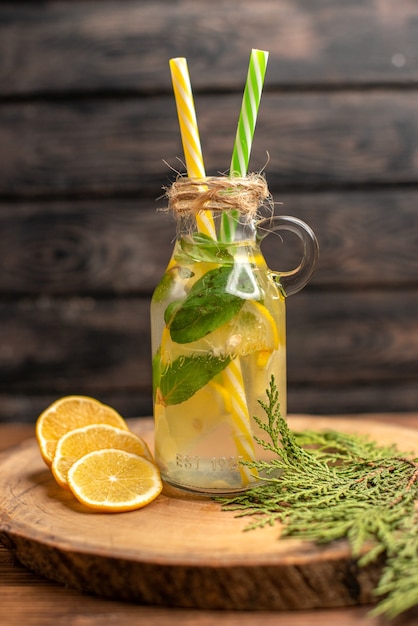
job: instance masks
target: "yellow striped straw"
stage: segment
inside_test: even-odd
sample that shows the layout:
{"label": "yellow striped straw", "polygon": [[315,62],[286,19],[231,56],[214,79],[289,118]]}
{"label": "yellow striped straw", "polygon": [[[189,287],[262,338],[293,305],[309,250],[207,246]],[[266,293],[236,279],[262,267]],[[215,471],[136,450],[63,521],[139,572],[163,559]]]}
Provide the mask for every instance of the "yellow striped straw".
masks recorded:
{"label": "yellow striped straw", "polygon": [[[255,451],[254,442],[244,388],[244,385],[239,357],[235,357],[223,371],[223,382],[224,388],[229,392],[232,409],[232,418],[231,423],[233,430],[234,440],[238,455],[244,460],[249,461],[255,461]],[[240,472],[243,485],[247,485],[255,480],[257,476],[257,472],[244,465],[240,465]]]}
{"label": "yellow striped straw", "polygon": [[[183,147],[186,163],[187,173],[189,178],[204,178],[206,175],[203,160],[199,133],[189,73],[186,59],[181,57],[171,59],[169,63],[178,116]],[[215,239],[216,233],[212,215],[210,211],[204,211],[196,216],[197,223],[199,231]]]}
{"label": "yellow striped straw", "polygon": [[[169,61],[174,92],[187,171],[189,178],[206,178],[194,104],[187,62],[185,58],[174,58]],[[223,373],[223,383],[230,396],[232,411],[231,423],[237,452],[244,460],[255,461],[254,443],[249,414],[246,401],[242,373],[238,356],[228,366]],[[204,211],[196,216],[198,231],[216,239],[216,232],[211,211]],[[247,466],[239,466],[243,485],[249,484],[256,477]]]}

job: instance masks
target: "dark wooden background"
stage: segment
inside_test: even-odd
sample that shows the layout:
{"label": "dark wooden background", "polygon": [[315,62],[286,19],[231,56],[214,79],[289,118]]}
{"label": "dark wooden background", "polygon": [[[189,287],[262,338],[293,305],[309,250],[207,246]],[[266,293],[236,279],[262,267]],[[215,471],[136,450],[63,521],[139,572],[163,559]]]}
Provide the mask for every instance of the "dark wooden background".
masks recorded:
{"label": "dark wooden background", "polygon": [[[73,393],[89,394],[113,405],[126,417],[151,414],[149,298],[169,259],[175,229],[171,218],[157,212],[163,187],[175,178],[170,167],[181,170],[182,151],[168,65],[171,56],[188,57],[207,172],[211,174],[228,170],[249,55],[252,46],[271,51],[250,168],[259,171],[271,156],[265,172],[279,211],[303,218],[315,229],[322,250],[312,284],[288,300],[288,370],[289,412],[321,413],[418,410],[418,3],[414,0],[204,0],[102,1],[63,0],[55,2],[0,2],[0,421],[31,421],[57,396]],[[280,263],[270,244],[267,251],[270,264],[279,270]]]}

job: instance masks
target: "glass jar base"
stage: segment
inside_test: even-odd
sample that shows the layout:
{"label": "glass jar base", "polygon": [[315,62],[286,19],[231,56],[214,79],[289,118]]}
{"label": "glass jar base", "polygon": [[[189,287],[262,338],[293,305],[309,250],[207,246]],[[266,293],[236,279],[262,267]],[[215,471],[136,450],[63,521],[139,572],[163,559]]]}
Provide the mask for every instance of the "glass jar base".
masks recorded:
{"label": "glass jar base", "polygon": [[225,497],[232,496],[245,491],[257,484],[255,482],[244,486],[236,487],[206,487],[187,485],[177,483],[177,482],[162,475],[161,477],[163,481],[165,494],[172,497],[195,497],[204,499],[219,496]]}

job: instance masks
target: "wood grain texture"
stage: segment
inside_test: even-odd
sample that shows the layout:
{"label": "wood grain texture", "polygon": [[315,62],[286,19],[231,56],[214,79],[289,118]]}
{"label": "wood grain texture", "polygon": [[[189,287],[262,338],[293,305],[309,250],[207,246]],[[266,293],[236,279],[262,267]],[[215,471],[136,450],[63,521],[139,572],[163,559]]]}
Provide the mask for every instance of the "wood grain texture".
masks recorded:
{"label": "wood grain texture", "polygon": [[[333,412],[332,396],[341,413],[375,405],[375,410],[413,410],[418,400],[416,382],[418,367],[418,328],[416,322],[418,297],[415,291],[317,291],[309,288],[288,300],[288,368],[289,400],[292,411]],[[0,392],[7,396],[12,393],[45,396],[84,393],[113,401],[130,416],[150,413],[151,391],[151,362],[149,301],[144,298],[97,299],[90,297],[64,299],[41,297],[37,300],[27,299],[0,303],[0,371],[1,375]],[[306,392],[307,396],[302,405],[299,396]],[[367,386],[370,386],[370,399],[367,401]],[[395,396],[390,401],[392,384]]]}
{"label": "wood grain texture", "polygon": [[[370,605],[336,608],[290,611],[245,611],[184,609],[172,607],[147,606],[95,597],[49,580],[32,572],[19,564],[9,551],[0,544],[0,599],[2,603],[2,615],[7,616],[5,626],[19,626],[23,623],[33,626],[55,626],[60,622],[68,626],[114,626],[121,623],[127,626],[136,626],[140,623],[145,623],[149,626],[174,626],[180,623],[186,626],[206,626],[214,624],[218,626],[259,626],[260,622],[268,626],[355,626],[381,626],[381,620],[369,617]],[[396,621],[396,626],[415,626],[417,617],[416,610]]]}
{"label": "wood grain texture", "polygon": [[[333,609],[316,609],[308,611],[216,611],[143,606],[93,597],[86,594],[49,581],[33,574],[21,567],[21,574],[17,584],[4,585],[0,592],[4,614],[7,614],[7,626],[19,626],[23,623],[33,626],[55,626],[60,621],[67,626],[111,626],[122,623],[126,626],[135,626],[139,623],[145,623],[149,626],[175,626],[179,623],[185,626],[206,626],[215,624],[219,626],[259,626],[260,622],[268,626],[335,626],[381,626],[381,620],[367,616],[371,606],[348,607]],[[417,612],[413,612],[397,622],[396,626],[416,626]],[[5,550],[0,544],[0,558]]]}
{"label": "wood grain texture", "polygon": [[[10,295],[106,295],[110,296],[137,295],[150,296],[163,274],[172,251],[175,226],[172,216],[157,211],[166,205],[163,200],[86,199],[74,201],[42,201],[2,204],[0,214],[0,247],[3,259],[0,269],[0,292]],[[359,289],[412,288],[418,286],[418,264],[416,252],[416,233],[418,229],[418,192],[412,189],[308,192],[285,193],[278,190],[275,195],[276,214],[290,214],[306,221],[314,229],[320,244],[319,262],[311,284],[314,288]],[[285,270],[298,264],[300,252],[294,241],[271,236],[265,239],[261,247],[272,269]]]}
{"label": "wood grain texture", "polygon": [[[288,408],[293,413],[305,413],[331,415],[336,412],[358,414],[366,412],[374,414],[381,410],[393,412],[393,421],[401,423],[400,417],[416,410],[418,403],[416,379],[408,380],[395,380],[356,382],[340,380],[336,382],[324,384],[313,381],[309,379],[299,383],[288,381]],[[6,425],[18,422],[33,424],[40,413],[60,396],[70,393],[84,393],[92,395],[115,408],[121,414],[126,417],[151,415],[153,410],[151,393],[148,388],[141,390],[126,389],[107,390],[97,389],[89,383],[83,387],[79,384],[57,387],[55,377],[51,375],[49,382],[45,381],[45,389],[30,391],[23,386],[16,389],[12,386],[9,390],[3,390],[0,394],[0,421]]]}
{"label": "wood grain texture", "polygon": [[[351,421],[354,429],[356,424],[364,421],[371,422],[376,422],[379,424],[400,425],[410,429],[418,429],[418,413],[414,412],[404,413],[389,412],[389,413],[343,414],[330,416],[334,419],[334,424],[338,429],[338,422],[341,418],[342,422]],[[18,422],[7,424],[0,424],[0,453],[7,451],[11,448],[19,445],[29,439],[33,440],[35,436],[35,428],[34,424]],[[128,418],[127,421],[129,428],[138,432],[142,432],[149,428],[149,420],[152,418],[148,418],[132,419]],[[313,416],[293,414],[288,418],[296,423],[300,418],[307,419]],[[324,418],[329,416],[321,416],[321,420]],[[320,416],[314,416],[316,420]]]}
{"label": "wood grain texture", "polygon": [[55,380],[54,385],[57,391],[75,385],[81,389],[86,388],[108,390],[122,388],[126,391],[130,389],[150,389],[150,355],[149,304],[144,298],[97,300],[88,297],[68,300],[54,300],[41,297],[37,302],[21,301],[15,306],[9,302],[0,304],[0,317],[3,321],[1,341],[5,368],[2,381],[5,389],[10,389],[14,378],[18,388],[28,387],[39,392],[44,388],[41,382],[53,376]]}
{"label": "wood grain texture", "polygon": [[268,75],[268,85],[301,86],[308,84],[338,84],[370,85],[384,83],[413,84],[418,78],[418,65],[415,48],[418,32],[415,0],[403,0],[395,5],[389,1],[327,2],[320,0],[259,0],[256,5],[248,0],[240,1],[223,0],[212,3],[202,0],[184,0],[177,2],[154,0],[151,4],[138,1],[106,2],[52,2],[39,5],[2,2],[0,8],[0,90],[2,95],[103,90],[129,90],[151,93],[161,89],[170,90],[166,64],[171,56],[187,56],[190,60],[193,82],[197,89],[241,89],[251,46],[271,51]]}
{"label": "wood grain texture", "polygon": [[[174,178],[163,159],[173,167],[185,171],[177,159],[183,155],[181,146],[173,97],[158,96],[151,99],[99,99],[3,104],[0,120],[0,136],[2,142],[0,196],[46,196],[92,194],[134,194],[156,198],[163,184]],[[249,170],[260,170],[266,165],[268,152],[270,159],[266,175],[272,192],[284,187],[309,188],[328,185],[401,184],[417,183],[418,144],[414,139],[418,134],[418,94],[414,91],[385,91],[363,92],[288,94],[265,93],[260,110]],[[216,174],[229,168],[241,96],[227,95],[202,95],[196,102],[207,174]]]}
{"label": "wood grain texture", "polygon": [[[173,180],[183,154],[167,60],[174,55],[188,57],[207,172],[214,174],[228,169],[251,46],[271,51],[254,142],[250,170],[266,167],[266,177],[277,204],[275,212],[295,215],[307,221],[318,235],[321,251],[318,269],[307,291],[289,302],[289,404],[291,410],[313,412],[401,410],[416,410],[418,365],[416,329],[418,266],[417,258],[418,58],[416,51],[418,11],[415,1],[265,0],[218,0],[158,0],[148,3],[137,0],[55,0],[45,3],[0,2],[0,303],[0,420],[29,419],[59,394],[84,391],[105,399],[129,415],[150,415],[149,298],[168,260],[174,235],[174,222],[156,212],[162,188]],[[262,247],[274,270],[295,262],[272,237]]]}
{"label": "wood grain texture", "polygon": [[[118,386],[124,379],[126,388],[138,385],[138,375],[143,376],[143,384],[149,385],[150,380],[144,369],[145,362],[150,367],[149,320],[149,303],[143,299],[95,300],[91,297],[68,300],[41,298],[37,302],[23,301],[14,307],[9,303],[0,304],[1,333],[4,363],[10,367],[14,362],[19,371],[20,385],[27,383],[32,389],[37,388],[44,376],[55,368],[67,383],[81,381],[86,372],[90,372],[89,381],[96,389],[100,386],[107,389],[111,378]],[[414,293],[369,292],[366,296],[354,292],[320,293],[311,290],[300,294],[288,303],[288,319],[289,367],[291,371],[297,360],[301,383],[315,369],[317,379],[333,382],[344,373],[351,380],[379,375],[396,377],[396,372],[401,365],[404,374],[416,375],[416,358],[417,340],[416,315],[418,296]],[[30,371],[26,382],[24,363],[37,361],[37,371]],[[12,382],[2,377],[3,388]],[[61,369],[66,362],[70,364],[65,372]],[[95,368],[97,377],[92,377]]]}
{"label": "wood grain texture", "polygon": [[[260,612],[256,610],[247,611],[210,611],[169,607],[144,606],[94,597],[49,580],[43,576],[37,575],[18,563],[14,555],[0,543],[0,597],[3,621],[9,626],[19,626],[23,623],[33,626],[54,626],[61,621],[68,626],[79,626],[83,624],[90,626],[113,626],[120,623],[133,626],[144,621],[151,626],[173,626],[180,622],[188,626],[207,626],[215,623],[220,626],[259,626],[260,622],[269,626],[374,626],[382,626],[382,620],[368,616],[370,605],[327,609]],[[9,445],[13,445],[33,436],[33,426],[21,424],[0,425],[0,450],[5,450]],[[417,428],[418,414],[410,414],[358,415],[344,416],[353,422],[369,420],[393,424],[401,424],[410,428]],[[418,615],[415,609],[394,621],[395,626],[415,626]]]}
{"label": "wood grain texture", "polygon": [[[280,539],[280,524],[244,534],[248,519],[235,517],[234,512],[222,512],[219,504],[204,498],[174,497],[168,488],[147,507],[127,514],[92,514],[76,501],[71,493],[59,487],[41,459],[36,441],[32,440],[9,455],[0,465],[0,537],[24,565],[59,582],[102,596],[150,604],[210,609],[260,610],[301,609],[361,604],[374,601],[373,590],[379,576],[381,563],[359,569],[344,541],[321,546],[291,538]],[[318,430],[337,427],[341,431],[367,434],[382,444],[396,443],[402,451],[418,447],[417,431],[379,423],[328,418],[294,417],[289,420],[290,427],[299,430],[309,427]],[[152,445],[152,421],[140,420],[130,426]]]}
{"label": "wood grain texture", "polygon": [[101,295],[118,296],[134,294],[150,296],[164,273],[172,251],[175,226],[173,217],[156,212],[164,204],[153,199],[147,200],[106,199],[98,200],[88,200],[52,202],[28,202],[20,204],[3,204],[0,213],[0,246],[4,255],[4,262],[0,267],[0,290],[7,294],[82,295]]}

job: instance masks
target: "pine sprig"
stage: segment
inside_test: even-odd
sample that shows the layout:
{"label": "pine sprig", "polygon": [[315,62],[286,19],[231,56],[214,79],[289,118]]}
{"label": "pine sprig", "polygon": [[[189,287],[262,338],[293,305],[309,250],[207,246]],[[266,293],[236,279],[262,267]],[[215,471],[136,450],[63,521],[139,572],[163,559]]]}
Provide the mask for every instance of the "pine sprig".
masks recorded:
{"label": "pine sprig", "polygon": [[226,510],[236,510],[239,517],[250,515],[253,519],[246,530],[272,525],[278,522],[283,524],[281,536],[292,536],[322,544],[344,538],[348,541],[352,553],[361,567],[384,556],[385,562],[381,578],[375,591],[378,597],[383,597],[373,612],[391,618],[418,604],[418,514],[415,509],[418,496],[418,459],[399,452],[395,446],[381,446],[366,437],[333,431],[317,432],[306,430],[300,433],[292,432],[281,415],[277,388],[273,377],[267,392],[268,403],[261,403],[268,420],[255,419],[269,439],[255,438],[259,444],[274,455],[270,461],[243,462],[261,475],[261,482],[252,488],[232,498],[217,498]]}

